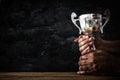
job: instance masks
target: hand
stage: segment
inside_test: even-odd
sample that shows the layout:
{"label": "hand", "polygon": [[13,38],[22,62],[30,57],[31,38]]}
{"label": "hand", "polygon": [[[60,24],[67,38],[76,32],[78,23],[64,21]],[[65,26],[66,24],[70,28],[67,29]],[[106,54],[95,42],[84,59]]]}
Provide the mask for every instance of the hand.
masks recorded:
{"label": "hand", "polygon": [[82,55],[89,52],[91,48],[91,46],[92,46],[94,42],[93,37],[90,37],[83,35],[81,36],[79,36],[76,40],[75,38],[75,42],[78,42],[79,50],[80,51]]}
{"label": "hand", "polygon": [[94,51],[90,51],[90,52],[83,55],[81,55],[81,58],[80,56],[78,64],[79,66],[79,71],[76,73],[81,74],[98,74],[102,73],[103,74],[110,73],[116,70],[114,70],[115,68],[114,67],[116,66],[117,60],[116,62],[116,57],[115,57],[112,55],[102,50],[96,50]]}
{"label": "hand", "polygon": [[119,55],[120,56],[119,52],[120,54],[120,40],[110,41],[101,39],[100,37],[97,37],[96,36],[95,41],[93,37],[89,37],[85,35],[82,35],[80,36],[74,40],[74,41],[78,43],[79,48],[79,52],[80,50],[81,54],[85,54],[85,53],[89,52],[91,46],[94,44],[97,50],[98,49],[103,50],[107,52],[113,53],[115,55]]}
{"label": "hand", "polygon": [[[79,49],[81,53],[81,56],[78,63],[79,67],[78,75],[79,74],[92,74],[96,73],[95,74],[99,73],[103,72],[101,73],[106,73],[110,72],[111,74],[111,71],[117,71],[115,70],[119,68],[115,67],[116,66],[118,66],[120,62],[119,57],[114,56],[112,53],[114,52],[119,53],[120,51],[119,52],[120,46],[119,48],[120,44],[119,45],[120,41],[106,41],[100,38],[95,38],[95,42],[94,42],[92,37],[87,37],[89,36],[81,35],[83,36],[78,36],[80,37],[76,39],[75,42],[78,42],[79,46]],[[97,49],[97,50],[94,51],[90,49],[90,46],[94,45],[92,44],[95,43],[95,45]]]}

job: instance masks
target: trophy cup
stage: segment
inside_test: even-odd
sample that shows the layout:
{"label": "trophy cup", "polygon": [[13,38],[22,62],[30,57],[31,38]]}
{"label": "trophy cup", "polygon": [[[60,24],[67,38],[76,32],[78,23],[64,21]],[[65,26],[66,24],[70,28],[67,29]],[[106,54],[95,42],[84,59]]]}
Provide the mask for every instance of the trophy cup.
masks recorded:
{"label": "trophy cup", "polygon": [[[105,10],[105,14],[104,12],[105,17],[104,18],[102,14],[94,13],[83,14],[79,16],[78,15],[78,19],[77,17],[76,19],[77,15],[75,12],[72,12],[71,17],[71,19],[74,25],[78,28],[79,32],[79,34],[84,34],[89,36],[90,37],[94,37],[96,34],[103,33],[103,29],[106,24],[108,23],[110,16],[110,11],[109,10]],[[96,49],[94,44],[91,48],[92,50],[96,50]],[[79,26],[77,23],[77,22],[80,24]]]}

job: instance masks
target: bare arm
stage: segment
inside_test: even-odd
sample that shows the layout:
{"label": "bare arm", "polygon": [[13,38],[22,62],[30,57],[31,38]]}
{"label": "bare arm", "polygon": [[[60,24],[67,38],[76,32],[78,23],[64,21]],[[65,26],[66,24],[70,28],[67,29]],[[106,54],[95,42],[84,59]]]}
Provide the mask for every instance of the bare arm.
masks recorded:
{"label": "bare arm", "polygon": [[111,53],[111,54],[115,55],[119,55],[120,57],[120,40],[116,40],[112,41],[104,40],[100,38],[96,38],[95,43],[97,48],[100,49],[104,50]]}

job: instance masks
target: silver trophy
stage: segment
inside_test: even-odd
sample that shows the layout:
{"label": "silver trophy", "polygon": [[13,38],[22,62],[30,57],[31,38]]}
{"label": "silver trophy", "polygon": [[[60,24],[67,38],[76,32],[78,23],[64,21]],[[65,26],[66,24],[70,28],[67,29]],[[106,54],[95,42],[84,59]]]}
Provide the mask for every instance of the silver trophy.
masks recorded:
{"label": "silver trophy", "polygon": [[[77,17],[77,14],[74,12],[72,12],[71,17],[71,19],[74,25],[78,28],[79,32],[79,34],[83,34],[94,37],[94,34],[103,33],[103,29],[104,27],[108,22],[110,18],[110,11],[107,9],[106,11],[105,9],[104,18],[102,14],[92,13],[87,14],[83,14]],[[96,50],[95,46],[93,45],[92,49],[95,50]],[[79,22],[80,25],[78,25]]]}

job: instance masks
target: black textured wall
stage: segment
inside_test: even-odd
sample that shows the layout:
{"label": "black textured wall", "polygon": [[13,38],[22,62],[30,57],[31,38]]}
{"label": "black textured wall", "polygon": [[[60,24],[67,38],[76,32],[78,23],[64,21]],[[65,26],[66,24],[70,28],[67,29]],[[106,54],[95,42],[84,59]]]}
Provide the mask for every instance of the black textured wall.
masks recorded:
{"label": "black textured wall", "polygon": [[[96,10],[95,5],[96,7],[95,3],[91,3],[87,1],[83,0],[76,0],[76,2],[73,0],[64,1],[58,0],[52,1],[54,0],[1,0],[0,9],[0,71],[77,71],[78,69],[77,61],[78,61],[80,54],[78,50],[78,47],[76,43],[74,43],[74,39],[78,36],[78,31],[71,21],[70,17],[71,13],[71,12],[75,11],[78,15],[84,13]],[[97,9],[101,12],[102,10],[101,8]]]}

